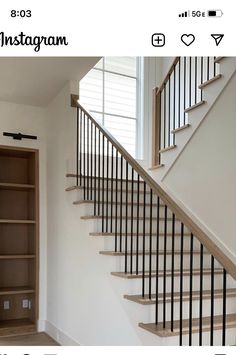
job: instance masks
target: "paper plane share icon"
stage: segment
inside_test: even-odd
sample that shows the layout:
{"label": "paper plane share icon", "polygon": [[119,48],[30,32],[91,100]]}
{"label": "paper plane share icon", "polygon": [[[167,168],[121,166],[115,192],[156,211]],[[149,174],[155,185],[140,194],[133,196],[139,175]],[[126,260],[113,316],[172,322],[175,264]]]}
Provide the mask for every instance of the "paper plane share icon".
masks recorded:
{"label": "paper plane share icon", "polygon": [[218,46],[222,40],[224,36],[224,34],[212,34],[210,35],[214,38],[216,45],[217,46]]}

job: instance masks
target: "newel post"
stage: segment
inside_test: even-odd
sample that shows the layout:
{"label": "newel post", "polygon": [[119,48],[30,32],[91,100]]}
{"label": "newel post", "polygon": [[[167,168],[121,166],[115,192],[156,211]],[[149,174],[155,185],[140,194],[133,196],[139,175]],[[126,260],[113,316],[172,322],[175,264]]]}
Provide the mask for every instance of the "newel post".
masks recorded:
{"label": "newel post", "polygon": [[160,148],[160,138],[161,118],[161,92],[157,90],[159,89],[157,87],[153,89],[153,100],[152,109],[153,107],[152,114],[153,115],[152,122],[152,167],[156,166],[160,164],[160,156],[159,152]]}
{"label": "newel post", "polygon": [[72,93],[70,97],[71,99],[71,107],[78,107],[77,102],[79,99],[79,95],[73,94]]}

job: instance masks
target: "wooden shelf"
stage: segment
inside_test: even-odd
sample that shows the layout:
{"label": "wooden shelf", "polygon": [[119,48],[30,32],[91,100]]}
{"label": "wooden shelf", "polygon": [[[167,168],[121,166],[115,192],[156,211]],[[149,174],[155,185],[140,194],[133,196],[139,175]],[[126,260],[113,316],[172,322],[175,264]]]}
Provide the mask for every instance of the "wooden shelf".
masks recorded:
{"label": "wooden shelf", "polygon": [[4,254],[6,255],[0,255],[0,260],[13,259],[34,259],[36,256],[33,254],[10,254],[12,255],[8,254],[10,255]]}
{"label": "wooden shelf", "polygon": [[21,220],[5,219],[0,219],[0,224],[34,224],[37,222],[33,220]]}
{"label": "wooden shelf", "polygon": [[7,295],[24,294],[30,294],[35,293],[35,291],[32,287],[28,286],[23,286],[21,287],[1,287],[0,290],[0,295]]}
{"label": "wooden shelf", "polygon": [[0,336],[19,335],[27,334],[31,333],[35,333],[37,330],[35,325],[30,319],[26,318],[22,318],[22,319],[0,320]]}
{"label": "wooden shelf", "polygon": [[2,183],[4,182],[0,183],[0,189],[9,190],[21,191],[25,191],[30,190],[35,188],[35,185],[25,184],[8,183]]}
{"label": "wooden shelf", "polygon": [[[1,266],[0,281],[0,304],[3,304],[4,300],[8,299],[11,305],[9,310],[5,311],[1,307],[0,318],[0,337],[12,335],[16,335],[33,333],[37,332],[38,308],[38,221],[38,151],[33,149],[0,146],[0,227],[1,231],[0,236],[0,262]],[[28,299],[31,303],[31,307],[23,308],[22,303],[23,299]]]}

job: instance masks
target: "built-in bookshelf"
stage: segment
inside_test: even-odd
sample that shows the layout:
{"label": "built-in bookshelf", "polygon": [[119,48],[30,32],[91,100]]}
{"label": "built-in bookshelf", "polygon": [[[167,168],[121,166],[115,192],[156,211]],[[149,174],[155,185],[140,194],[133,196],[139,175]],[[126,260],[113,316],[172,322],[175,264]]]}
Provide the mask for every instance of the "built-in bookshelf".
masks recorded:
{"label": "built-in bookshelf", "polygon": [[0,336],[33,332],[37,331],[38,307],[38,240],[39,219],[38,212],[38,151],[31,149],[4,146],[0,146]]}

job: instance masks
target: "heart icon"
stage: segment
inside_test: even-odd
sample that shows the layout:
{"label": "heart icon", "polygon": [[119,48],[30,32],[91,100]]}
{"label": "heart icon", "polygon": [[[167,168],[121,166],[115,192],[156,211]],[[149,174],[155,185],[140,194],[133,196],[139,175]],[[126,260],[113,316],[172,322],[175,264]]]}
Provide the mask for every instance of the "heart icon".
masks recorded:
{"label": "heart icon", "polygon": [[181,37],[181,41],[187,46],[189,46],[194,42],[195,38],[196,37],[192,34],[183,34]]}

